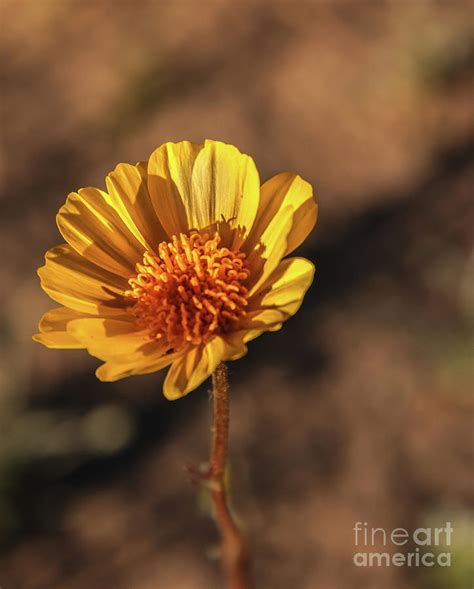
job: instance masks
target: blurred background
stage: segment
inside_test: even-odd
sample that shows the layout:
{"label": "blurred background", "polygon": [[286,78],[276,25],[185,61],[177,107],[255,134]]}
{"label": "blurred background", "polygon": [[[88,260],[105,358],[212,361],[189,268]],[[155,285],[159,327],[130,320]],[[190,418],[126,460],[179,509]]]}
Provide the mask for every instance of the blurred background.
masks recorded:
{"label": "blurred background", "polygon": [[[251,542],[258,589],[464,589],[472,586],[473,479],[472,464],[473,182],[474,178],[473,15],[470,2],[378,1],[145,1],[1,0],[1,112],[2,198],[1,202],[0,539],[0,586],[5,589],[220,589],[222,585],[216,553],[217,538],[205,496],[190,485],[184,467],[207,459],[210,421],[209,382],[181,401],[167,402],[161,395],[162,373],[106,384],[94,379],[95,360],[82,351],[52,351],[30,341],[42,313],[56,305],[41,291],[35,271],[42,264],[45,250],[62,241],[53,218],[69,191],[88,185],[103,187],[105,175],[120,161],[136,163],[166,140],[219,138],[254,156],[263,181],[281,170],[297,172],[313,184],[321,208],[317,228],[299,252],[315,261],[318,274],[300,312],[277,333],[263,336],[251,344],[248,357],[230,365],[234,503]],[[386,529],[454,525],[451,568],[354,567],[354,524],[358,521]]]}

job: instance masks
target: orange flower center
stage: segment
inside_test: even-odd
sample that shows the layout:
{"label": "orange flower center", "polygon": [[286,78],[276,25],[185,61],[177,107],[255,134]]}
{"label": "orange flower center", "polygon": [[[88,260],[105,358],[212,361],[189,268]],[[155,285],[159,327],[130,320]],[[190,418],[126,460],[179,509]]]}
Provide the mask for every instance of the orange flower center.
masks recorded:
{"label": "orange flower center", "polygon": [[217,233],[212,239],[208,236],[193,232],[189,235],[173,236],[171,243],[162,242],[158,247],[158,254],[145,252],[142,263],[136,265],[137,275],[129,280],[130,288],[125,295],[131,304],[127,310],[135,316],[140,327],[148,329],[152,338],[166,342],[170,349],[177,349],[187,343],[198,344],[207,341],[214,335],[228,332],[236,328],[246,313],[248,289],[244,285],[250,274],[246,261],[246,254],[219,247],[220,238]]}

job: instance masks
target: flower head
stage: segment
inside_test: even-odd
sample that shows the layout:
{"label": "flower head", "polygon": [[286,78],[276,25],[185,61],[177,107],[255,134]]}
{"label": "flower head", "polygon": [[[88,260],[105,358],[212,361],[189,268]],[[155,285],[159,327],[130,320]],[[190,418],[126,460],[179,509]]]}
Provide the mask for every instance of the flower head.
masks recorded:
{"label": "flower head", "polygon": [[39,269],[42,287],[61,306],[46,313],[41,319],[35,340],[50,348],[83,348],[104,362],[95,373],[102,381],[113,381],[130,375],[145,374],[170,366],[164,384],[164,393],[170,400],[185,395],[206,379],[222,361],[239,359],[247,352],[246,343],[266,331],[275,331],[298,309],[315,273],[312,263],[303,258],[284,258],[304,240],[315,224],[317,212],[310,185],[298,176],[287,173],[279,174],[260,186],[258,174],[253,160],[230,145],[208,140],[201,145],[185,142],[164,144],[154,151],[148,161],[136,165],[120,164],[106,178],[107,193],[95,188],[85,188],[70,194],[57,216],[58,227],[66,243],[47,251],[45,265]]}

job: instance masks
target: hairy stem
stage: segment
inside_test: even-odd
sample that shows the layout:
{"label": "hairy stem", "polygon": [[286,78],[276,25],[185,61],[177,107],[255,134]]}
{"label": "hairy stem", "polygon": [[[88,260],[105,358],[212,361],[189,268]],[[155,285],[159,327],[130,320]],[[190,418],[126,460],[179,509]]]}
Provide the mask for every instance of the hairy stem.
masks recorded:
{"label": "hairy stem", "polygon": [[229,409],[227,371],[225,364],[221,362],[212,376],[213,388],[213,415],[212,438],[210,461],[210,480],[211,496],[215,518],[221,537],[221,551],[223,568],[227,577],[228,589],[252,589],[248,574],[249,562],[247,546],[244,538],[236,524],[228,504],[228,495],[225,483],[225,476],[228,448],[229,426]]}

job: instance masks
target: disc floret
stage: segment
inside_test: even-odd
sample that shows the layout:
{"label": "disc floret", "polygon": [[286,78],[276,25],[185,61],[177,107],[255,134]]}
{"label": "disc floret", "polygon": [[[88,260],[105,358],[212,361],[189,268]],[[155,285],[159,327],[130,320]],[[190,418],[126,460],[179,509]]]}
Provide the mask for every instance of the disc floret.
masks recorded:
{"label": "disc floret", "polygon": [[221,237],[216,233],[213,237],[196,231],[186,235],[173,236],[170,242],[160,242],[156,253],[145,251],[143,262],[136,265],[137,274],[129,280],[130,289],[124,294],[130,303],[128,311],[135,316],[140,327],[148,329],[151,338],[167,344],[168,348],[176,350],[187,344],[199,345],[206,342],[215,335],[224,334],[237,328],[246,313],[248,290],[245,284],[250,274],[245,253],[220,247]]}

